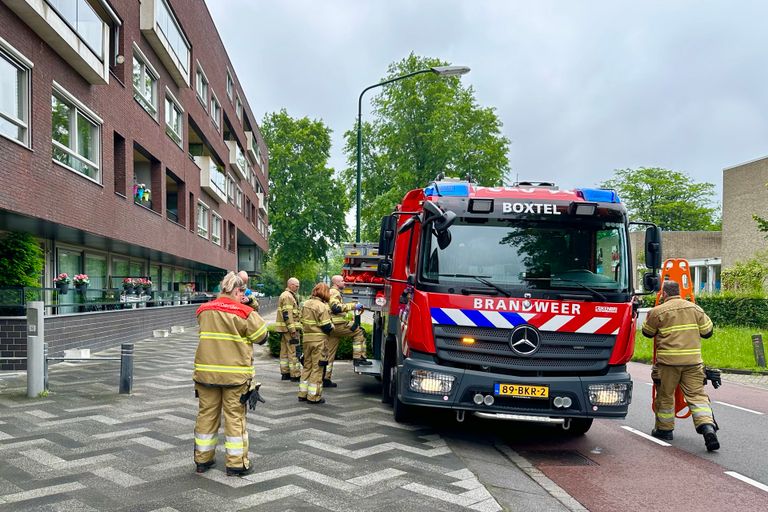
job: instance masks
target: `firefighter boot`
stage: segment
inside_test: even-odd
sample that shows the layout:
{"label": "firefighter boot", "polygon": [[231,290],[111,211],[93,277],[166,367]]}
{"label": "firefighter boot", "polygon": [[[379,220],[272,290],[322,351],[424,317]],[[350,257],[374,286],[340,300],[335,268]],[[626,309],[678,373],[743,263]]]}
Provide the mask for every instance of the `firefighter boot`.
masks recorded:
{"label": "firefighter boot", "polygon": [[327,379],[323,379],[323,388],[335,388],[338,386],[337,383],[330,381],[332,380]]}
{"label": "firefighter boot", "polygon": [[205,473],[209,469],[215,465],[215,460],[213,460],[203,463],[196,463],[196,473]]}
{"label": "firefighter boot", "polygon": [[281,380],[284,381],[291,380],[291,378],[290,374],[286,373],[285,373],[281,375]]}
{"label": "firefighter boot", "polygon": [[254,466],[250,466],[247,468],[243,467],[237,468],[226,467],[226,476],[237,476],[241,477],[252,473],[254,469]]}
{"label": "firefighter boot", "polygon": [[651,435],[656,438],[666,441],[673,441],[673,431],[669,430],[653,429]]}
{"label": "firefighter boot", "polygon": [[720,446],[716,433],[714,425],[710,424],[703,424],[696,430],[703,435],[707,451],[714,451],[719,450]]}

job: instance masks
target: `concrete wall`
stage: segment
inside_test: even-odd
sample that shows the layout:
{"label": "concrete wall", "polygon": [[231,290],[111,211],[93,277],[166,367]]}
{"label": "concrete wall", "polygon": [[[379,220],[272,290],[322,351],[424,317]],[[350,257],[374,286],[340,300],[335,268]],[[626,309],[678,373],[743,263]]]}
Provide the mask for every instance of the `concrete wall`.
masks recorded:
{"label": "concrete wall", "polygon": [[723,249],[722,260],[723,268],[728,268],[738,261],[748,260],[759,250],[768,250],[768,242],[765,238],[766,234],[759,231],[752,217],[755,214],[768,219],[768,190],[765,185],[768,181],[768,157],[725,169],[723,173]]}
{"label": "concrete wall", "polygon": [[[171,325],[196,326],[195,312],[199,304],[109,311],[68,315],[51,316],[45,317],[45,340],[48,344],[50,356],[62,355],[64,350],[79,348],[89,348],[96,351],[120,345],[121,343],[134,342],[150,337],[154,329],[170,329]],[[26,317],[5,317],[0,319],[0,357],[26,357]],[[26,361],[8,363],[0,362],[0,370],[26,370]]]}

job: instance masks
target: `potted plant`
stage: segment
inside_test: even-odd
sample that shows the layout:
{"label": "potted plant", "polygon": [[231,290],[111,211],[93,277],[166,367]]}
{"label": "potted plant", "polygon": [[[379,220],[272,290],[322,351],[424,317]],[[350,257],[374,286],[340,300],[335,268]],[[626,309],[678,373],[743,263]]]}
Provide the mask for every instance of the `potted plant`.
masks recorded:
{"label": "potted plant", "polygon": [[90,282],[88,275],[84,274],[79,274],[74,276],[73,282],[77,291],[81,293],[85,292]]}
{"label": "potted plant", "polygon": [[152,287],[153,284],[151,280],[147,278],[141,278],[139,281],[145,293],[149,293],[151,291]]}
{"label": "potted plant", "polygon": [[126,294],[130,294],[134,293],[134,289],[136,282],[133,278],[127,277],[128,278],[124,278],[122,283],[123,285],[124,290]]}
{"label": "potted plant", "polygon": [[68,291],[71,280],[67,273],[60,273],[53,281],[55,286],[57,290],[60,295],[67,295]]}

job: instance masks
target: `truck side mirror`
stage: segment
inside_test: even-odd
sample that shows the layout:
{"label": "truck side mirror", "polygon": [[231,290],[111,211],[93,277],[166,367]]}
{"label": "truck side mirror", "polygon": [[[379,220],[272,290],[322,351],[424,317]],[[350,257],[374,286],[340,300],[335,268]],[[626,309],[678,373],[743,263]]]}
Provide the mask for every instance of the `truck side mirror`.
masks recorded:
{"label": "truck side mirror", "polygon": [[647,268],[654,269],[661,268],[662,262],[662,240],[661,229],[656,226],[651,226],[646,229],[645,238],[645,264]]}
{"label": "truck side mirror", "polygon": [[382,217],[379,242],[379,255],[391,256],[394,248],[394,243],[397,221],[397,217],[393,215]]}
{"label": "truck side mirror", "polygon": [[648,272],[643,275],[643,287],[646,292],[659,292],[661,282],[660,281],[659,276],[652,272]]}

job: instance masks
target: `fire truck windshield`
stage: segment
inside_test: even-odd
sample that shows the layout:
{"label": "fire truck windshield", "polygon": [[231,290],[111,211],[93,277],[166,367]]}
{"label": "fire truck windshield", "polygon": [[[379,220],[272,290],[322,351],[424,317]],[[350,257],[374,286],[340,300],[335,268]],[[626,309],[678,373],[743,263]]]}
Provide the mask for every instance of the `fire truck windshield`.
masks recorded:
{"label": "fire truck windshield", "polygon": [[484,219],[480,222],[459,218],[450,228],[451,242],[445,249],[440,249],[435,233],[425,236],[420,268],[420,280],[429,284],[456,286],[478,286],[476,275],[502,289],[517,290],[521,288],[583,290],[594,292],[625,292],[629,289],[627,238],[625,224],[584,218],[567,217],[562,220],[494,220]]}

